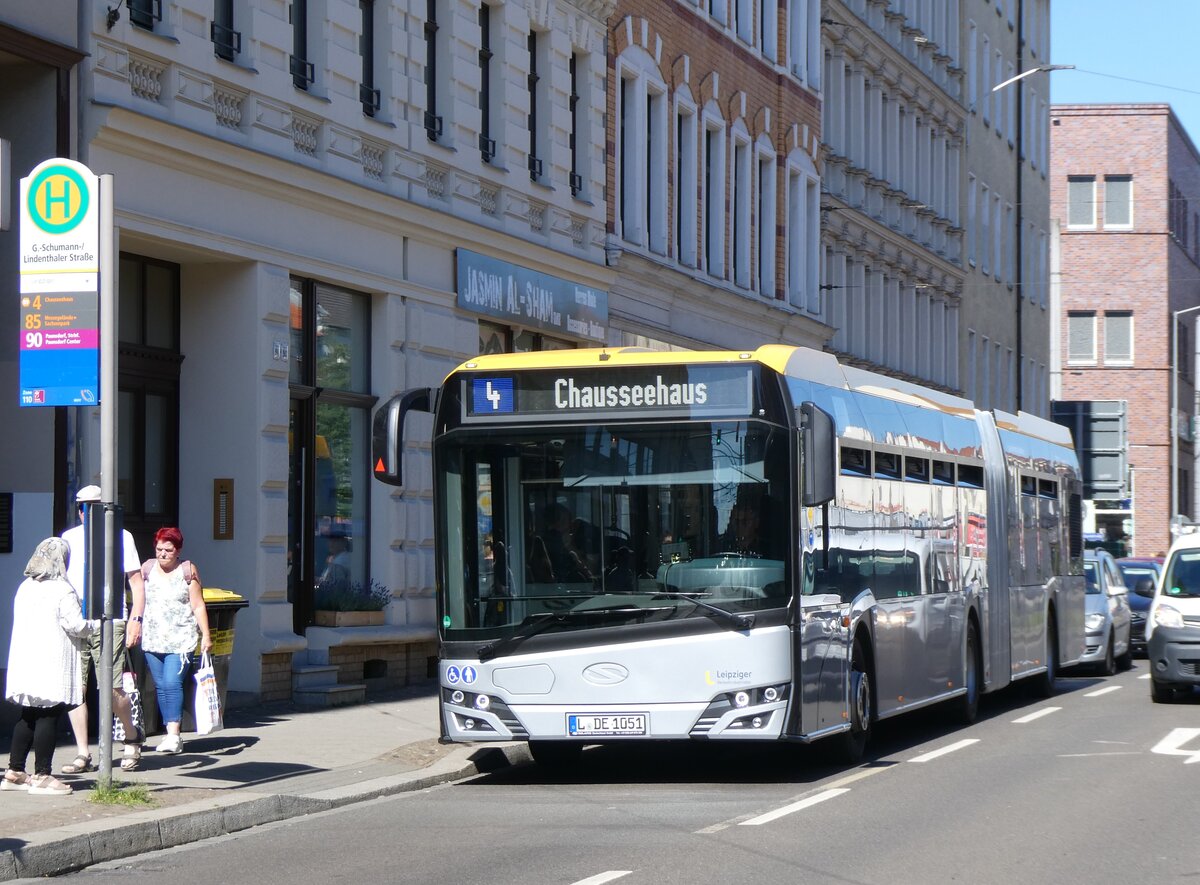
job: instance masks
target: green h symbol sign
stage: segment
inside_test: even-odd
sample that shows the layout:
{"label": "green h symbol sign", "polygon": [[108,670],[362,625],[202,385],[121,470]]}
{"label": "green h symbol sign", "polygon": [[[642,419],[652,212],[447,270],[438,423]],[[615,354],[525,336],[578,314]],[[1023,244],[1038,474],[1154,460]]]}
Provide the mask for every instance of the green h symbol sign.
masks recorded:
{"label": "green h symbol sign", "polygon": [[67,166],[51,166],[38,174],[29,187],[27,201],[28,212],[33,222],[46,233],[57,234],[65,233],[76,227],[86,216],[90,200],[90,193],[86,183],[77,171]]}

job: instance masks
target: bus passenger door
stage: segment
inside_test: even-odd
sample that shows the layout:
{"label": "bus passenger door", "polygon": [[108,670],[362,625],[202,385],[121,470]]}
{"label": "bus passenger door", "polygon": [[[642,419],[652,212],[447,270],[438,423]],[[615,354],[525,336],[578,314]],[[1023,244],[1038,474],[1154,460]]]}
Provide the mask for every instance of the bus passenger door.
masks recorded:
{"label": "bus passenger door", "polygon": [[810,734],[842,724],[848,675],[848,630],[842,626],[843,602],[838,594],[819,593],[801,597],[801,622],[799,630],[799,662],[797,687],[801,700],[801,733]]}

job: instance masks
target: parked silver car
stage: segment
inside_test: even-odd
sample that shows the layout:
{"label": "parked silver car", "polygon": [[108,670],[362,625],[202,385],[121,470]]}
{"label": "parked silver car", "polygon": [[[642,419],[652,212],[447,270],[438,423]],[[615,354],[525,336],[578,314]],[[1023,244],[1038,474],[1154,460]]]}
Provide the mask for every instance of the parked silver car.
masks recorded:
{"label": "parked silver car", "polygon": [[1105,675],[1113,675],[1118,667],[1125,670],[1132,666],[1131,613],[1125,582],[1119,566],[1111,554],[1101,549],[1089,549],[1084,553],[1084,570],[1086,587],[1085,610],[1086,652],[1079,662],[1096,666]]}

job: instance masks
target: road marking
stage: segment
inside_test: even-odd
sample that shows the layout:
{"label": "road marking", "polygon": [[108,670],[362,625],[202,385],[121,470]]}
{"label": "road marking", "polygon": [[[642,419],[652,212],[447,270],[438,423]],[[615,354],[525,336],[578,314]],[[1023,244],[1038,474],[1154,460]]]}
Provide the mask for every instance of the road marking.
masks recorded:
{"label": "road marking", "polygon": [[829,789],[808,798],[788,805],[776,810],[739,822],[740,826],[756,826],[768,823],[790,814],[807,808],[849,792],[850,790],[843,788]]}
{"label": "road marking", "polygon": [[1151,674],[1147,673],[1148,674],[1144,674],[1137,677],[1139,680],[1147,680],[1151,678]]}
{"label": "road marking", "polygon": [[1012,724],[1025,724],[1059,711],[1063,708],[1060,707],[1047,707],[1018,718],[1012,721]]}
{"label": "road marking", "polygon": [[1182,745],[1200,736],[1200,729],[1192,728],[1175,728],[1168,735],[1152,748],[1152,752],[1159,754],[1188,756],[1184,764],[1189,764],[1200,762],[1200,750],[1187,750],[1181,749]]}
{"label": "road marking", "polygon": [[[864,766],[837,780],[827,785],[826,790],[835,790],[887,770],[900,763],[876,762]],[[736,824],[740,825],[752,819],[752,815],[743,815],[693,831],[698,835],[707,835],[716,833]]]}
{"label": "road marking", "polygon": [[1119,690],[1123,686],[1117,685],[1112,685],[1086,693],[1082,697],[1097,697]]}
{"label": "road marking", "polygon": [[628,875],[633,871],[626,871],[614,870],[609,871],[577,881],[572,885],[602,885]]}
{"label": "road marking", "polygon": [[942,748],[932,751],[926,753],[909,760],[911,762],[926,762],[939,757],[956,751],[979,742],[979,739],[965,739]]}

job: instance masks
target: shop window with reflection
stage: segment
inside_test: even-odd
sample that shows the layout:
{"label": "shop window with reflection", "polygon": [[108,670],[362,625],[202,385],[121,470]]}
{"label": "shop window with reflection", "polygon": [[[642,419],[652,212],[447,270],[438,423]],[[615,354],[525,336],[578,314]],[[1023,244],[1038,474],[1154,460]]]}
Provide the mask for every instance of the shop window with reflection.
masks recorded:
{"label": "shop window with reflection", "polygon": [[152,537],[161,526],[178,525],[179,380],[183,357],[180,351],[180,269],[178,265],[122,252],[119,264],[119,326],[118,431],[119,437],[117,498],[124,511],[124,527],[133,534],[140,553],[148,556],[153,549]]}
{"label": "shop window with reflection", "polygon": [[375,398],[370,395],[369,296],[307,280],[291,280],[291,317],[289,450],[290,456],[288,597],[294,606],[294,627],[299,633],[312,623],[314,611],[322,608],[343,609],[356,605],[354,597],[368,593],[370,582],[370,555],[366,522],[369,502],[368,440],[370,413]]}
{"label": "shop window with reflection", "polygon": [[479,355],[502,353],[528,352],[571,349],[579,346],[574,342],[528,330],[518,329],[485,321],[479,321]]}

